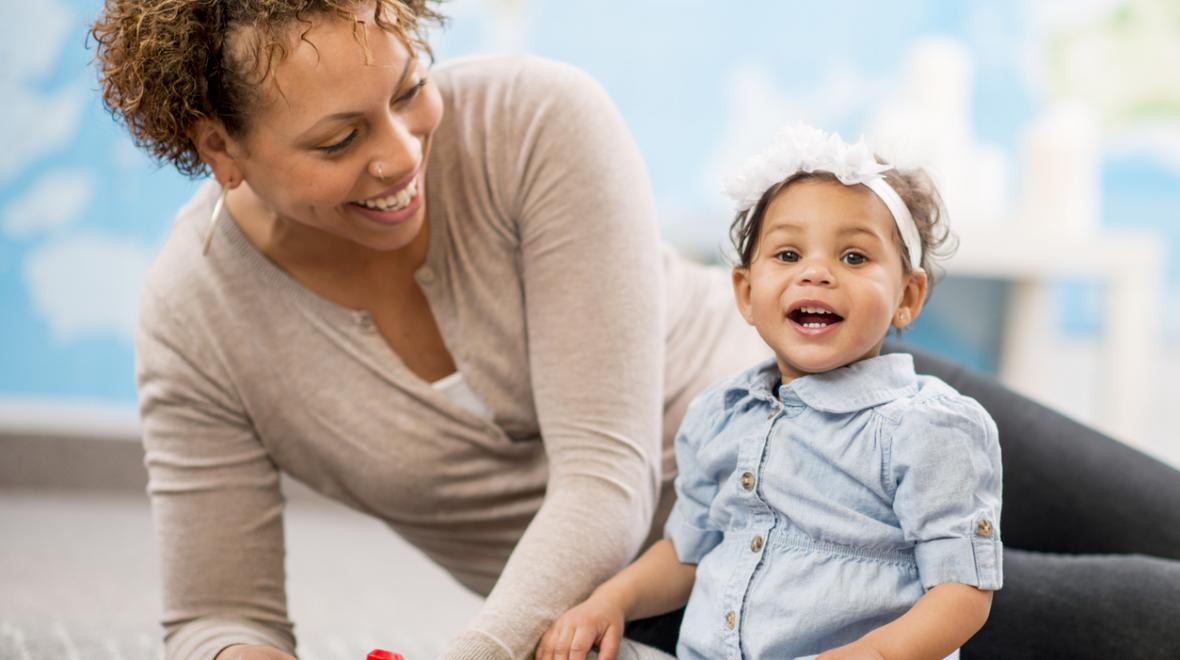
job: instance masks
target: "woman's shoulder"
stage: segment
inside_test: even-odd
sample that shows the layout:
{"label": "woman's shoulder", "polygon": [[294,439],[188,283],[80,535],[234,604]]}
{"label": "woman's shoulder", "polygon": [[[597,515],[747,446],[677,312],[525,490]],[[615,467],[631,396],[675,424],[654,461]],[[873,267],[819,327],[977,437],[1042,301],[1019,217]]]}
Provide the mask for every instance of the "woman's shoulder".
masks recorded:
{"label": "woman's shoulder", "polygon": [[537,56],[527,55],[498,55],[494,56],[474,56],[452,59],[433,66],[431,72],[441,89],[446,93],[468,96],[475,95],[491,95],[511,99],[516,95],[546,97],[552,97],[555,91],[566,94],[580,90],[595,90],[600,87],[591,76],[574,65]]}
{"label": "woman's shoulder", "polygon": [[148,299],[170,298],[177,294],[189,290],[196,284],[207,278],[208,270],[199,268],[201,225],[207,225],[217,198],[216,184],[209,182],[200,186],[193,195],[177,212],[168,235],[145,276],[141,290],[141,298]]}
{"label": "woman's shoulder", "polygon": [[[140,293],[139,323],[141,328],[156,326],[163,322],[191,325],[221,316],[227,302],[225,295],[228,290],[245,294],[242,278],[234,278],[237,258],[234,242],[232,221],[223,210],[221,219],[211,227],[210,222],[219,192],[216,183],[209,181],[199,187],[190,199],[178,210],[168,236],[145,275]],[[203,246],[210,230],[214,233],[208,254],[204,253]],[[227,283],[227,279],[236,279],[236,283]]]}
{"label": "woman's shoulder", "polygon": [[605,89],[587,73],[572,65],[535,56],[478,56],[447,61],[432,68],[432,76],[441,93],[445,107],[443,133],[456,132],[469,142],[483,135],[496,149],[513,151],[549,145],[560,150],[568,146],[560,137],[574,126],[594,134],[597,126],[614,132],[617,128],[611,121],[617,112]]}

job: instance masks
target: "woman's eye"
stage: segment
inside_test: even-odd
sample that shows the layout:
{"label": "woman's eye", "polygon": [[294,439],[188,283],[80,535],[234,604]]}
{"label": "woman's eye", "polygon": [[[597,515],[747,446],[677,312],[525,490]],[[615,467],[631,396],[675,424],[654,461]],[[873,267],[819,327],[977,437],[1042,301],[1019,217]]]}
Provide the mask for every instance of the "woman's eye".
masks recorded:
{"label": "woman's eye", "polygon": [[843,260],[847,265],[861,265],[867,261],[867,257],[861,253],[851,252],[844,255]]}
{"label": "woman's eye", "polygon": [[424,87],[427,82],[427,78],[421,78],[407,91],[396,99],[395,102],[399,104],[405,103],[411,100],[417,96],[420,90]]}
{"label": "woman's eye", "polygon": [[791,263],[799,261],[799,254],[793,250],[781,250],[775,254],[775,257],[778,261]]}
{"label": "woman's eye", "polygon": [[348,147],[357,136],[357,132],[354,128],[348,135],[338,142],[318,148],[320,150],[329,153],[336,153]]}

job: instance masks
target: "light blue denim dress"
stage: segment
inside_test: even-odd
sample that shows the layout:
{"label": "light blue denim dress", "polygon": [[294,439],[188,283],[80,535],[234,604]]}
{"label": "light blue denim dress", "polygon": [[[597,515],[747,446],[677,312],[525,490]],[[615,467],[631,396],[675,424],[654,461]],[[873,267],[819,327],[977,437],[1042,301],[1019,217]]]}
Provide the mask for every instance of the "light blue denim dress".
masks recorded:
{"label": "light blue denim dress", "polygon": [[1000,540],[1001,464],[996,425],[981,406],[935,377],[915,375],[911,355],[892,354],[864,360],[830,372],[798,378],[772,392],[780,376],[773,360],[711,387],[692,403],[675,442],[680,475],[676,482],[678,500],[665,528],[682,562],[698,564],[696,580],[682,625],[677,656],[683,660],[805,657],[848,643],[904,614],[928,589],[941,583],[957,582],[995,591],[1002,585],[1002,545]]}

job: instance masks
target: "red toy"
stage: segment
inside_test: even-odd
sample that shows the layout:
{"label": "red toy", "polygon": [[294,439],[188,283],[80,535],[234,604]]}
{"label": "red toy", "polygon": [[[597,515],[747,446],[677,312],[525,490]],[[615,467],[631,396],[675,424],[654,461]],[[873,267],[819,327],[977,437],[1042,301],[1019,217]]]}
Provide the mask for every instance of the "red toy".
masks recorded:
{"label": "red toy", "polygon": [[404,660],[402,655],[387,650],[379,649],[375,649],[369,653],[366,660]]}

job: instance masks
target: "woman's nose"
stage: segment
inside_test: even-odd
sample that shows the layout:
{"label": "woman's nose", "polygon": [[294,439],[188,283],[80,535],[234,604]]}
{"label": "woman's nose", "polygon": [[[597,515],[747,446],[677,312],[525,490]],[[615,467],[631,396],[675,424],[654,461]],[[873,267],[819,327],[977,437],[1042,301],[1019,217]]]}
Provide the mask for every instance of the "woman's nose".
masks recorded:
{"label": "woman's nose", "polygon": [[423,145],[421,140],[400,117],[394,116],[380,131],[379,147],[369,164],[369,173],[376,178],[388,182],[401,180],[416,171],[421,165]]}

